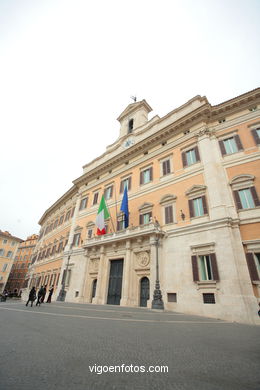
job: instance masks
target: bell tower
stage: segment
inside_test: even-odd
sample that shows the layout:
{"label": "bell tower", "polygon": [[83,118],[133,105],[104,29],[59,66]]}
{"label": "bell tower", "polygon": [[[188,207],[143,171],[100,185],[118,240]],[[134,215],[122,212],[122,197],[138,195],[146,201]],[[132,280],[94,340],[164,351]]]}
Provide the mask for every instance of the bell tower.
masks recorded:
{"label": "bell tower", "polygon": [[148,120],[148,115],[152,110],[152,109],[145,100],[141,100],[143,101],[136,102],[129,104],[126,108],[117,119],[120,123],[120,134],[119,138],[123,137],[135,132],[135,128],[136,129],[145,124]]}

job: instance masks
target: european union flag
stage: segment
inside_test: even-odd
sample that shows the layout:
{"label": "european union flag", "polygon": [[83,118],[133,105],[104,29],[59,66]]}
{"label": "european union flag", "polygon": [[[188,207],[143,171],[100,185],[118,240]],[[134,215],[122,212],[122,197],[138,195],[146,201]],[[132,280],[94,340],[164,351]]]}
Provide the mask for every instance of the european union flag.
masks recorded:
{"label": "european union flag", "polygon": [[125,187],[122,201],[120,211],[122,211],[124,214],[124,228],[127,228],[129,225],[129,215],[128,204],[128,200],[127,187]]}

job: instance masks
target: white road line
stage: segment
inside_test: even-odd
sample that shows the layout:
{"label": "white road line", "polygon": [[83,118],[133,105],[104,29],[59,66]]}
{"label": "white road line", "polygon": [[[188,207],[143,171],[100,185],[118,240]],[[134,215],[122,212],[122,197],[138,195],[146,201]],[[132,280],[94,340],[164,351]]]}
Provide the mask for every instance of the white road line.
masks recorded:
{"label": "white road line", "polygon": [[131,322],[139,322],[162,323],[173,323],[178,324],[176,323],[199,324],[223,324],[232,323],[232,322],[210,321],[188,321],[184,320],[176,321],[165,320],[161,321],[159,320],[133,319],[114,318],[104,317],[86,316],[80,315],[66,314],[62,314],[46,312],[38,312],[30,310],[30,308],[26,310],[22,309],[15,309],[3,307],[0,306],[0,310],[7,310],[11,311],[24,312],[32,314],[48,315],[53,316],[69,317],[76,318],[92,319],[99,320],[104,320]]}

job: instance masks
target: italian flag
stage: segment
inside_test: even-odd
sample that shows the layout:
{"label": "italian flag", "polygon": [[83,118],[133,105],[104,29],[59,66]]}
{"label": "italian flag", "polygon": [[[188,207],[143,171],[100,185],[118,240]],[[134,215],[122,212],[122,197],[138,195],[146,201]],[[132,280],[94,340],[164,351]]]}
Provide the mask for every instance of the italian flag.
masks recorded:
{"label": "italian flag", "polygon": [[98,212],[96,219],[97,233],[97,235],[101,235],[106,234],[105,223],[105,219],[109,218],[110,216],[110,215],[107,209],[105,201],[103,194],[101,200],[99,207]]}

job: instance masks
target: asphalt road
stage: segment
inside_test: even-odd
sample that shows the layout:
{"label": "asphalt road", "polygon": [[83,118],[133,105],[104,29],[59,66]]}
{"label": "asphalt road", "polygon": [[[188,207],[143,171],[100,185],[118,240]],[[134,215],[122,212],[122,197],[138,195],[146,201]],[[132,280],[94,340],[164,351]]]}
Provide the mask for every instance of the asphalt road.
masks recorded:
{"label": "asphalt road", "polygon": [[[24,303],[7,301],[0,304],[0,328],[1,334],[0,351],[1,355],[0,372],[0,390],[97,390],[101,389],[138,390],[168,389],[181,390],[260,390],[260,327],[225,322],[212,319],[167,312],[160,313],[145,309],[62,303],[43,304],[39,307],[25,307]],[[149,370],[159,370],[159,365],[169,372],[149,372]]]}

